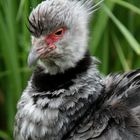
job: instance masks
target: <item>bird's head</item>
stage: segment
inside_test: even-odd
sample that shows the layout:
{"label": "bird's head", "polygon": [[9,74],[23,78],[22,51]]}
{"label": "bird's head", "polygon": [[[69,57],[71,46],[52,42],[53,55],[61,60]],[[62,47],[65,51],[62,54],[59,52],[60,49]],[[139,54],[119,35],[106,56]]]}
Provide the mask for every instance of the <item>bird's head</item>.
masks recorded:
{"label": "bird's head", "polygon": [[47,72],[52,73],[50,74],[55,74],[58,72],[63,72],[67,69],[71,67],[74,67],[79,60],[83,58],[86,51],[87,51],[88,33],[88,23],[91,12],[97,7],[93,5],[92,0],[80,0],[82,1],[76,0],[46,0],[41,3],[34,9],[32,11],[29,17],[29,29],[32,35],[32,47],[30,53],[28,57],[28,62],[29,66],[31,66],[37,63],[45,68]]}

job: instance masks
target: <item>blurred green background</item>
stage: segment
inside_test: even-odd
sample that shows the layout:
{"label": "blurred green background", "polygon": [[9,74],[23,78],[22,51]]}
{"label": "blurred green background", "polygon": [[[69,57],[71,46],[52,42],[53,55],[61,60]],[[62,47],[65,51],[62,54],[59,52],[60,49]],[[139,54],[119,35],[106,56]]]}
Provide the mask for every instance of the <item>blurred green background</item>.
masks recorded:
{"label": "blurred green background", "polygon": [[[27,66],[27,58],[28,52],[30,48],[30,34],[28,31],[26,26],[28,23],[27,19],[30,12],[41,0],[0,0],[0,140],[12,140],[13,125],[16,108],[17,101],[26,85],[28,80],[31,73],[30,69]],[[99,58],[102,63],[101,63],[99,67],[102,73],[107,74],[111,72],[119,72],[128,71],[131,69],[135,69],[140,67],[140,0],[105,0],[104,4],[103,4],[99,10],[95,12],[91,20],[90,25],[90,38],[89,45],[91,53]]]}

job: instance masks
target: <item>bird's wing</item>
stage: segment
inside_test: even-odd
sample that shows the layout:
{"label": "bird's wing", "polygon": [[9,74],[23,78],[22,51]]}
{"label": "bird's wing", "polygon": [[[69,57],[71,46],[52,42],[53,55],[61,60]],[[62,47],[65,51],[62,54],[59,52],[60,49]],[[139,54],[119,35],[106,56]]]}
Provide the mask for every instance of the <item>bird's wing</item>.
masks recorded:
{"label": "bird's wing", "polygon": [[135,112],[136,109],[137,115],[140,115],[140,82],[140,69],[139,69],[123,74],[124,75],[119,74],[113,75],[108,76],[105,80],[105,93],[106,99],[104,103],[108,103],[113,104],[116,102],[123,104],[131,110],[133,110]]}
{"label": "bird's wing", "polygon": [[[123,140],[133,140],[137,139],[140,140],[140,69],[126,73],[122,74],[109,75],[104,82],[105,88],[103,92],[103,97],[101,97],[99,108],[100,114],[105,114],[104,116],[108,118],[108,126],[115,127],[109,131],[108,131],[109,138],[111,137],[111,133],[114,133]],[[102,118],[99,120],[102,121]]]}
{"label": "bird's wing", "polygon": [[104,83],[105,87],[103,91],[102,92],[101,96],[97,101],[97,102],[93,104],[90,110],[82,121],[79,126],[75,129],[71,135],[71,140],[90,140],[88,139],[98,140],[140,140],[140,118],[139,120],[140,114],[140,70],[136,70],[128,73],[122,74],[109,75],[109,76],[104,79]]}

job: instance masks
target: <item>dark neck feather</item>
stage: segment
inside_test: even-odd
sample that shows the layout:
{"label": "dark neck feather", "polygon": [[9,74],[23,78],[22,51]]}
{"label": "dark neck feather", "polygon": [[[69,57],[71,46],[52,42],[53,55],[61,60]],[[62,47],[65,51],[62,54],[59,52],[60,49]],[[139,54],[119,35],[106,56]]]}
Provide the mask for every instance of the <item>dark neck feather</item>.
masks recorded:
{"label": "dark neck feather", "polygon": [[68,89],[73,83],[73,78],[74,80],[77,76],[78,75],[83,73],[86,72],[89,67],[91,63],[91,58],[89,54],[89,52],[87,52],[83,58],[78,62],[77,63],[75,67],[68,69],[63,73],[57,73],[56,75],[52,75],[48,73],[44,73],[44,69],[41,67],[37,67],[33,74],[32,79],[32,85],[34,89],[38,92],[45,92],[50,91],[52,92],[56,90],[63,89]]}

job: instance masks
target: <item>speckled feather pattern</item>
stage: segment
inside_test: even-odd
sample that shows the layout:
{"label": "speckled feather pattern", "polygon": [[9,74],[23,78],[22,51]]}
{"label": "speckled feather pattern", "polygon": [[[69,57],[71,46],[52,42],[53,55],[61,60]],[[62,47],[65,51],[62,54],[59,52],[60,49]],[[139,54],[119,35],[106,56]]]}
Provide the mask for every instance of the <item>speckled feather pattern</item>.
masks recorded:
{"label": "speckled feather pattern", "polygon": [[122,74],[111,75],[106,78],[102,78],[99,74],[94,63],[92,63],[90,67],[86,73],[78,75],[76,79],[73,79],[74,83],[68,90],[62,89],[55,91],[51,93],[52,94],[61,95],[57,98],[48,99],[45,95],[44,98],[38,98],[34,105],[33,97],[37,95],[42,95],[51,94],[49,92],[45,93],[41,92],[42,93],[35,92],[32,88],[30,80],[28,85],[23,94],[18,104],[18,111],[16,117],[16,123],[15,132],[16,140],[47,140],[59,140],[63,139],[72,140],[86,140],[90,139],[101,140],[116,140],[116,138],[120,140],[140,140],[140,122],[139,118],[140,104],[139,100],[140,98],[140,72],[139,70],[128,73],[121,75]]}
{"label": "speckled feather pattern", "polygon": [[[71,128],[75,126],[74,122],[83,115],[86,111],[89,105],[96,100],[99,95],[100,95],[102,87],[101,80],[101,79],[95,66],[91,65],[87,72],[83,74],[77,75],[77,79],[72,79],[74,83],[72,86],[70,86],[68,90],[62,89],[53,92],[35,93],[34,88],[33,90],[30,82],[29,82],[27,87],[23,93],[23,94],[19,103],[18,104],[18,110],[19,110],[16,116],[17,123],[16,121],[17,126],[16,131],[16,135],[20,134],[21,139],[23,139],[28,140],[31,136],[31,139],[35,140],[42,139],[40,140],[44,140],[47,138],[50,140],[58,140],[62,138],[64,134],[66,134]],[[58,95],[61,93],[60,97],[58,98],[54,98],[50,99],[46,98],[38,98],[36,102],[36,104],[34,104],[33,97],[40,94],[42,95],[49,94]],[[46,104],[48,104],[47,107],[46,106],[45,108]]]}
{"label": "speckled feather pattern", "polygon": [[86,53],[88,44],[88,24],[91,13],[95,11],[100,5],[103,0],[94,5],[91,0],[45,0],[33,9],[29,17],[29,29],[32,35],[32,44],[34,49],[46,45],[44,41],[45,36],[64,26],[68,28],[62,39],[54,44],[58,47],[50,53],[46,59],[39,59],[31,77],[17,105],[17,113],[15,119],[14,136],[14,140],[140,140],[140,70],[136,70],[122,74],[111,74],[104,78],[99,72],[97,68],[98,60]]}

